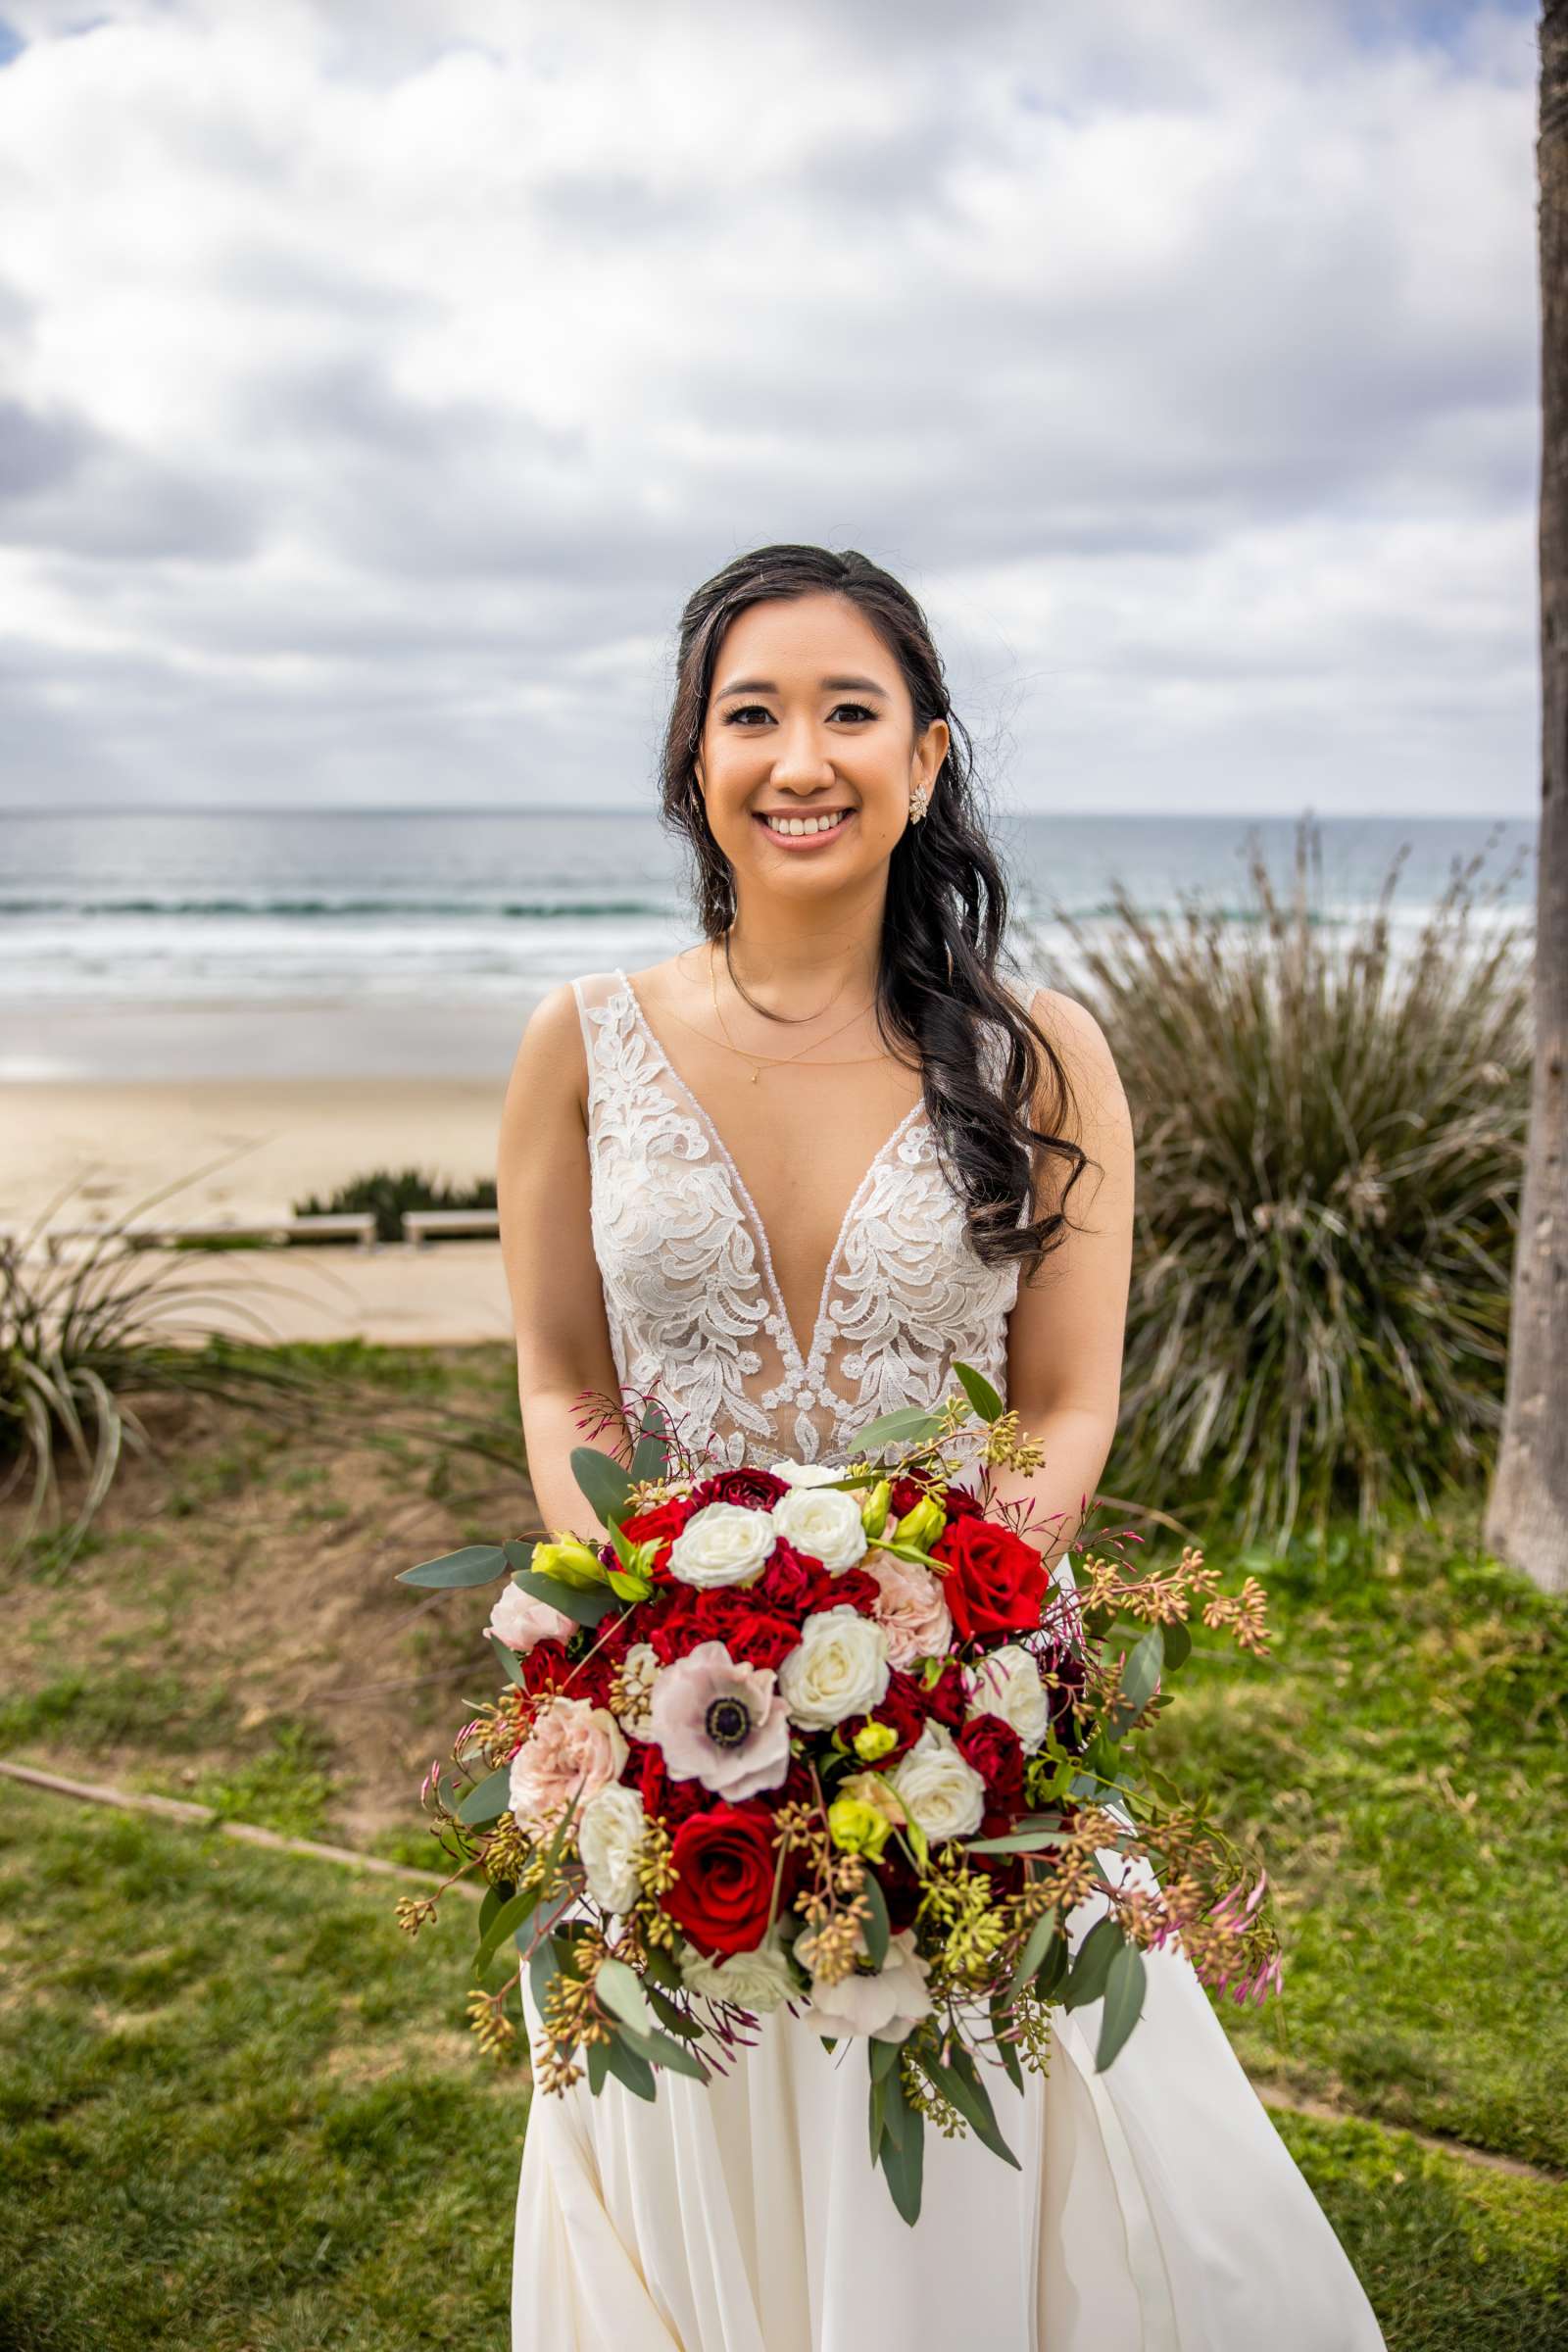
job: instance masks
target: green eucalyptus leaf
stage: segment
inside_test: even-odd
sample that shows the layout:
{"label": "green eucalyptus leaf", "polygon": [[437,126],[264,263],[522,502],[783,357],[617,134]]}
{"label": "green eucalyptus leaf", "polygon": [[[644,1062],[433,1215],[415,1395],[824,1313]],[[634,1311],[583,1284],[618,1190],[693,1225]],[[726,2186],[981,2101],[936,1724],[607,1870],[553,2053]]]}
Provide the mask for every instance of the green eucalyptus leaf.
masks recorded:
{"label": "green eucalyptus leaf", "polygon": [[635,1484],[665,1476],[668,1468],[668,1451],[672,1437],[667,1418],[657,1399],[649,1399],[645,1407],[629,1474],[630,1483]]}
{"label": "green eucalyptus leaf", "polygon": [[896,2097],[900,2112],[901,2136],[896,2136],[891,2123],[881,2141],[881,2163],[897,2212],[912,2228],[921,2210],[924,2118],[920,2111],[909,2106],[905,2096],[901,2078],[895,2073],[888,2081],[886,2107],[891,2111]]}
{"label": "green eucalyptus leaf", "polygon": [[1186,1662],[1192,1651],[1192,1635],[1186,1623],[1174,1620],[1163,1628],[1164,1642],[1164,1666],[1167,1671],[1174,1671]]}
{"label": "green eucalyptus leaf", "polygon": [[892,2072],[897,2064],[901,2045],[897,2042],[873,2038],[869,2041],[868,2058],[870,2075],[875,2080],[881,2081]]}
{"label": "green eucalyptus leaf", "polygon": [[1152,1697],[1160,1677],[1164,1655],[1164,1637],[1162,1628],[1156,1625],[1150,1629],[1134,1646],[1123,1668],[1117,1713],[1127,1710],[1135,1718]]}
{"label": "green eucalyptus leaf", "polygon": [[1123,1941],[1112,1957],[1107,1972],[1096,2058],[1096,2072],[1102,2072],[1111,2064],[1137,2023],[1143,2007],[1146,1985],[1146,1956],[1136,1945]]}
{"label": "green eucalyptus leaf", "polygon": [[645,2058],[629,2045],[624,2033],[617,2033],[606,2047],[606,2062],[609,2070],[632,2094],[650,2102],[656,2101],[657,2088],[653,2068]]}
{"label": "green eucalyptus leaf", "polygon": [[1074,1957],[1066,1978],[1061,2004],[1071,2011],[1090,2004],[1102,1996],[1111,1960],[1124,1941],[1120,1929],[1112,1918],[1105,1916],[1092,1927]]}
{"label": "green eucalyptus leaf", "polygon": [[1053,1944],[1059,1936],[1058,1922],[1055,1913],[1048,1911],[1035,1921],[1008,1987],[1008,1996],[1015,1996],[1029,1981],[1036,1976]]}
{"label": "green eucalyptus leaf", "polygon": [[870,2158],[873,2166],[877,2163],[886,2127],[886,2082],[873,2076],[868,2082],[868,2130]]}
{"label": "green eucalyptus leaf", "polygon": [[1067,1834],[1058,1828],[1011,1832],[997,1838],[965,1843],[965,1853],[1020,1853],[1040,1851],[1054,1845],[1065,1842]]}
{"label": "green eucalyptus leaf", "polygon": [[633,2051],[651,2062],[705,2083],[710,2080],[710,2070],[686,2043],[656,2030],[646,2034],[624,2025],[621,2029],[621,2037]]}
{"label": "green eucalyptus leaf", "polygon": [[866,1425],[849,1441],[849,1449],[856,1455],[868,1454],[886,1446],[916,1444],[937,1434],[941,1426],[939,1417],[922,1408],[910,1406],[900,1408]]}
{"label": "green eucalyptus leaf", "polygon": [[963,1362],[954,1361],[952,1368],[976,1413],[987,1423],[993,1423],[1001,1418],[1004,1408],[1001,1397],[995,1388],[977,1369]]}
{"label": "green eucalyptus leaf", "polygon": [[609,2044],[596,2041],[588,2044],[586,2052],[587,2075],[590,2093],[597,2096],[602,2089],[609,2071]]}
{"label": "green eucalyptus leaf", "polygon": [[1054,1997],[1067,1971],[1069,1955],[1065,1936],[1058,1933],[1048,1944],[1045,1956],[1036,1973],[1035,1989],[1038,1998],[1045,2002]]}
{"label": "green eucalyptus leaf", "polygon": [[561,1972],[561,1961],[555,1940],[549,1936],[544,1936],[537,1942],[528,1958],[529,1986],[534,2005],[542,2017],[549,1986]]}
{"label": "green eucalyptus leaf", "polygon": [[506,1570],[507,1562],[502,1547],[492,1544],[468,1545],[423,1562],[399,1573],[395,1581],[421,1588],[447,1590],[480,1586],[497,1580]]}
{"label": "green eucalyptus leaf", "polygon": [[508,1683],[521,1687],[523,1679],[523,1671],[520,1661],[513,1650],[497,1636],[487,1630],[486,1635]]}
{"label": "green eucalyptus leaf", "polygon": [[510,1767],[503,1767],[492,1772],[467,1791],[456,1808],[457,1819],[466,1826],[472,1828],[483,1827],[497,1820],[510,1805]]}
{"label": "green eucalyptus leaf", "polygon": [[643,1965],[646,1976],[671,1990],[682,1988],[683,1981],[678,1964],[670,1953],[660,1946],[650,1945],[645,1952]]}
{"label": "green eucalyptus leaf", "polygon": [[576,1446],[569,1452],[569,1465],[580,1491],[605,1527],[627,1516],[632,1480],[627,1469],[611,1455],[596,1447]]}
{"label": "green eucalyptus leaf", "polygon": [[550,1577],[526,1570],[514,1572],[513,1581],[521,1591],[557,1609],[582,1627],[594,1628],[616,1604],[609,1585],[589,1591],[568,1587]]}
{"label": "green eucalyptus leaf", "polygon": [[503,1942],[515,1932],[537,1907],[537,1889],[514,1895],[503,1903],[484,1931],[475,1955],[474,1976],[481,1978]]}
{"label": "green eucalyptus leaf", "polygon": [[641,1984],[635,1972],[624,1962],[613,1958],[608,1958],[601,1962],[594,1979],[595,1994],[621,2023],[645,2034],[654,2031],[654,2019]]}
{"label": "green eucalyptus leaf", "polygon": [[643,1989],[656,2019],[668,2031],[685,2040],[694,2041],[702,2037],[705,2030],[694,2017],[680,2010],[672,2000],[656,1984],[644,1983]]}
{"label": "green eucalyptus leaf", "polygon": [[999,2128],[989,2092],[968,2050],[956,2039],[952,2046],[951,2064],[938,2070],[938,2062],[926,2060],[927,2070],[953,2105],[967,2118],[982,2143],[1016,2170],[1022,2169]]}
{"label": "green eucalyptus leaf", "polygon": [[990,2010],[998,2054],[1015,2088],[1023,2091],[1023,2076],[1016,2048],[1008,2036],[1012,2022],[1008,2012],[1007,1996],[1004,1989],[999,1989],[991,1998]]}

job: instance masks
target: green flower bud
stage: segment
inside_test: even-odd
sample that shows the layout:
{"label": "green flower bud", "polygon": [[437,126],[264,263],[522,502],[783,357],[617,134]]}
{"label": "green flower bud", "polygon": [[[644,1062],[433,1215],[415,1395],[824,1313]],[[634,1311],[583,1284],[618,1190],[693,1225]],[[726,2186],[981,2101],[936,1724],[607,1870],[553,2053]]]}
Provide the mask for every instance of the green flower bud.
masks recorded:
{"label": "green flower bud", "polygon": [[862,1763],[874,1764],[890,1752],[898,1744],[898,1735],[891,1727],[872,1718],[853,1737],[854,1751]]}
{"label": "green flower bud", "polygon": [[535,1544],[529,1564],[534,1573],[551,1577],[571,1589],[588,1590],[607,1583],[607,1571],[594,1549],[564,1532],[556,1541]]}
{"label": "green flower bud", "polygon": [[862,1499],[860,1515],[867,1538],[876,1539],[882,1535],[886,1526],[891,1494],[891,1482],[884,1478],[877,1481]]}
{"label": "green flower bud", "polygon": [[880,1858],[892,1826],[888,1819],[873,1805],[861,1799],[840,1796],[828,1808],[828,1827],[833,1842],[842,1850],[859,1854],[874,1862]]}
{"label": "green flower bud", "polygon": [[944,1531],[947,1517],[932,1495],[926,1494],[899,1520],[894,1531],[895,1541],[910,1544],[921,1551],[929,1551],[931,1544]]}

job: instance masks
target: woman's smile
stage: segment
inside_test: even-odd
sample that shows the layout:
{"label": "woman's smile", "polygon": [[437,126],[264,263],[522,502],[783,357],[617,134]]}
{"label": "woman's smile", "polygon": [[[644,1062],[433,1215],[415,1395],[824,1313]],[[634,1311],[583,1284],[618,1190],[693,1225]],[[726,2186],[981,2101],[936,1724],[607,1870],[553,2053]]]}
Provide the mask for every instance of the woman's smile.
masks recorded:
{"label": "woman's smile", "polygon": [[842,805],[809,811],[766,809],[754,812],[754,818],[770,839],[791,852],[801,852],[842,837],[855,814],[854,808]]}

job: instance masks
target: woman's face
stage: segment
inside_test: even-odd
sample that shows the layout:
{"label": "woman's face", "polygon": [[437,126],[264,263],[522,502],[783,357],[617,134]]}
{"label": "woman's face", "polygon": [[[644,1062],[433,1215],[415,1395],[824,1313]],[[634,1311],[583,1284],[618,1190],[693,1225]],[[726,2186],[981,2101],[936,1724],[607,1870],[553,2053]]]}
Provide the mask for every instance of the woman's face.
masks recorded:
{"label": "woman's face", "polygon": [[696,770],[712,834],[734,870],[738,896],[752,888],[797,894],[842,889],[883,866],[908,819],[911,791],[929,792],[949,747],[949,728],[937,718],[916,739],[911,701],[898,662],[857,606],[826,592],[753,605],[730,624],[719,646]]}

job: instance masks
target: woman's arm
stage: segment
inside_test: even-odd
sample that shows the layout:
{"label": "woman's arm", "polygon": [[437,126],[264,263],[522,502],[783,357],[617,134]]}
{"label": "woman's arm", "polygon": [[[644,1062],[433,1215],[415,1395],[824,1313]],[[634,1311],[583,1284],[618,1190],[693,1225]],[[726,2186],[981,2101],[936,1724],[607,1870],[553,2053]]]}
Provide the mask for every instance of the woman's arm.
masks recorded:
{"label": "woman's arm", "polygon": [[576,1001],[568,984],[547,993],[526,1023],[505,1098],[497,1153],[497,1194],[503,1256],[512,1304],[517,1355],[518,1390],[528,1469],[542,1523],[551,1533],[566,1530],[598,1542],[605,1535],[568,1467],[571,1448],[588,1441],[576,1419],[575,1401],[586,1388],[618,1399],[620,1393],[605,1317],[602,1286],[592,1245],[586,1120],[587,1066]]}
{"label": "woman's arm", "polygon": [[[1131,1265],[1135,1173],[1132,1120],[1108,1046],[1097,1021],[1083,1006],[1054,991],[1039,991],[1030,1008],[1062,1058],[1075,1099],[1076,1139],[1100,1168],[1086,1166],[1064,1206],[1070,1229],[1028,1283],[1022,1285],[1008,1326],[1007,1401],[1045,1451],[1044,1465],[1032,1474],[996,1472],[998,1498],[1031,1497],[1034,1523],[1030,1536],[1053,1565],[1073,1539],[1097,1489],[1116,1429]],[[1044,1155],[1037,1213],[1059,1204],[1068,1169],[1055,1155]],[[1036,1109],[1035,1125],[1046,1125],[1043,1109]]]}

